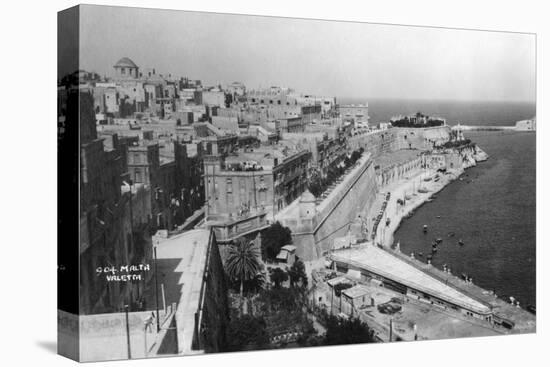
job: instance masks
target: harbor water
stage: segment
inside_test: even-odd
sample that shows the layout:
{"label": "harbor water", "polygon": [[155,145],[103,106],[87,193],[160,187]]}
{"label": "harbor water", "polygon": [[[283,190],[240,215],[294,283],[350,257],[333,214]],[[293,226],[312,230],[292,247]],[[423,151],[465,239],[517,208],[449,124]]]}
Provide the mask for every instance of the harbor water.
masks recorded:
{"label": "harbor water", "polygon": [[[400,242],[402,252],[408,254],[415,252],[419,260],[424,261],[431,252],[433,241],[439,237],[442,241],[433,257],[432,264],[440,269],[446,264],[454,275],[472,277],[474,283],[503,297],[514,296],[523,306],[536,304],[536,163],[535,134],[527,132],[480,132],[468,132],[467,137],[472,139],[490,156],[489,160],[480,163],[475,167],[466,170],[459,180],[454,181],[434,196],[434,200],[423,205],[409,218],[404,219],[394,236],[396,242]],[[424,225],[429,226],[426,234],[423,230]]]}

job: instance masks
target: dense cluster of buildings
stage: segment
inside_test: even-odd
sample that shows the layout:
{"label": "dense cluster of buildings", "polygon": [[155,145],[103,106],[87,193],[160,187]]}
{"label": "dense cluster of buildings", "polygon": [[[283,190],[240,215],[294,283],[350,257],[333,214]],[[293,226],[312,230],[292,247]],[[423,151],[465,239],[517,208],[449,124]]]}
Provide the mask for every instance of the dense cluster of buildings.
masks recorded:
{"label": "dense cluster of buildings", "polygon": [[114,65],[114,77],[103,78],[94,73],[80,71],[77,76],[81,94],[87,94],[91,104],[87,113],[94,122],[97,138],[102,141],[106,150],[119,151],[125,176],[122,185],[142,187],[150,198],[147,216],[151,228],[175,231],[191,219],[202,218],[205,224],[215,228],[218,241],[227,243],[244,234],[260,230],[266,226],[276,213],[296,199],[306,190],[312,169],[324,176],[332,173],[351,152],[345,141],[359,126],[363,129],[368,126],[368,105],[339,106],[335,98],[300,94],[290,88],[274,87],[258,90],[247,90],[245,85],[235,82],[225,86],[203,86],[201,81],[157,72],[155,68],[143,69],[125,56]]}
{"label": "dense cluster of buildings", "polygon": [[[369,125],[368,104],[339,105],[334,97],[304,95],[284,86],[250,91],[239,81],[227,85],[205,86],[201,81],[141,68],[125,56],[113,66],[114,76],[109,78],[83,71],[67,76],[58,86],[59,128],[78,134],[79,176],[72,179],[80,190],[79,221],[80,294],[79,309],[81,315],[90,315],[90,325],[100,322],[99,315],[120,313],[126,309],[136,313],[151,310],[154,302],[151,296],[158,275],[149,270],[152,263],[161,266],[164,322],[178,324],[173,339],[183,341],[169,347],[172,353],[188,353],[192,351],[219,351],[224,339],[228,310],[223,268],[217,246],[230,243],[243,236],[254,237],[277,219],[296,232],[294,251],[305,259],[316,259],[330,247],[334,237],[347,229],[339,223],[345,218],[348,230],[359,202],[374,200],[378,187],[424,166],[421,158],[405,153],[401,162],[399,150],[433,149],[449,139],[449,132],[436,129],[420,133],[413,128],[445,126],[445,120],[419,114],[397,118],[372,130]],[[111,272],[116,266],[141,268],[140,282],[122,281],[113,282],[101,274]],[[313,177],[341,183],[339,190],[326,190],[320,200],[307,191]],[[430,159],[439,159],[442,166],[451,167],[459,161],[448,163],[450,154],[430,155]],[[146,339],[143,356],[162,352],[148,348]],[[170,339],[161,334],[154,336],[165,341]],[[165,274],[181,274],[177,280]],[[388,129],[392,125],[403,129]]]}
{"label": "dense cluster of buildings", "polygon": [[[229,243],[239,237],[258,232],[267,227],[277,213],[295,200],[307,190],[309,177],[314,170],[324,177],[339,166],[350,152],[345,143],[355,122],[368,123],[368,112],[357,113],[357,121],[348,114],[343,122],[335,98],[299,94],[290,88],[276,87],[250,91],[240,82],[207,87],[201,81],[157,72],[154,68],[141,68],[125,56],[113,66],[113,76],[109,78],[81,70],[63,78],[58,85],[58,125],[65,136],[72,132],[78,135],[80,170],[72,183],[80,187],[79,224],[80,239],[79,314],[89,316],[121,312],[128,307],[131,312],[145,312],[154,305],[151,297],[153,277],[150,264],[157,262],[155,247],[162,257],[162,238],[172,238],[193,228],[213,229],[216,243]],[[111,281],[105,274],[115,274],[115,267],[146,268],[138,276],[142,281]],[[203,245],[209,248],[209,240]]]}
{"label": "dense cluster of buildings", "polygon": [[[345,141],[357,126],[368,127],[368,105],[340,107],[334,97],[304,95],[284,86],[250,91],[241,83],[235,82],[228,85],[204,86],[201,81],[159,72],[153,68],[141,68],[125,56],[113,65],[113,77],[102,77],[93,72],[79,71],[67,76],[59,83],[58,104],[60,124],[69,125],[70,121],[80,119],[80,183],[81,191],[80,216],[81,295],[80,312],[90,314],[119,310],[128,303],[138,310],[147,296],[142,286],[131,283],[109,283],[95,274],[97,268],[107,264],[133,264],[149,262],[152,258],[151,236],[161,229],[174,235],[197,225],[214,229],[218,243],[228,243],[241,236],[257,232],[268,226],[276,214],[300,196],[308,188],[308,180],[313,171],[325,176],[334,173],[351,151]],[[79,98],[79,111],[66,111]]]}

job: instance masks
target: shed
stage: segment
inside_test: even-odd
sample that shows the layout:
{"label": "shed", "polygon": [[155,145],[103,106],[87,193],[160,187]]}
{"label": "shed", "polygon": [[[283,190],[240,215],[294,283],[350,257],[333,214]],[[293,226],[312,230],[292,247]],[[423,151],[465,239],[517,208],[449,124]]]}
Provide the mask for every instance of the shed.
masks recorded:
{"label": "shed", "polygon": [[296,246],[290,245],[286,245],[281,248],[281,249],[279,253],[276,257],[277,261],[280,262],[285,263],[288,265],[293,265],[296,259],[295,251],[296,253]]}

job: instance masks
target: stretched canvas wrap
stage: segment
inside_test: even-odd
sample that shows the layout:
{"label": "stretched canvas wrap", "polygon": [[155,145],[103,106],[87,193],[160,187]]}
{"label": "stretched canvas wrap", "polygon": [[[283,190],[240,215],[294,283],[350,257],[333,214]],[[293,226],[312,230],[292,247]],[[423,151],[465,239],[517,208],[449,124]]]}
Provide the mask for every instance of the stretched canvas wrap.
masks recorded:
{"label": "stretched canvas wrap", "polygon": [[58,12],[58,353],[81,362],[211,353],[532,333],[536,331],[535,151],[536,123],[535,38],[534,34],[103,6],[82,5]]}

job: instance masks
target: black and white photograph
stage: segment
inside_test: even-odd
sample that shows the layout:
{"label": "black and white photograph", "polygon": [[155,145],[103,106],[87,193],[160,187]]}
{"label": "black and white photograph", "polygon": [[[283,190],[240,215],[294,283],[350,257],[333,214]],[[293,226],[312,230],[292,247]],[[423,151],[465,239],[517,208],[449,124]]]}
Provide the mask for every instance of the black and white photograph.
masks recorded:
{"label": "black and white photograph", "polygon": [[2,11],[4,104],[2,229],[2,365],[73,365],[78,362],[112,365],[311,367],[324,366],[542,366],[548,338],[547,209],[547,152],[545,117],[549,99],[544,95],[550,74],[545,72],[550,47],[544,47],[550,31],[542,6],[531,0],[520,2],[481,1],[439,2],[434,0],[370,2],[231,1],[109,0],[84,4],[68,0],[8,2]]}
{"label": "black and white photograph", "polygon": [[[59,158],[59,177],[60,229],[71,226],[80,242],[60,241],[59,252],[70,246],[78,258],[61,255],[60,284],[74,284],[77,291],[58,312],[60,353],[83,362],[364,343],[383,343],[536,333],[536,38],[535,34],[410,26],[122,7],[82,5],[59,12],[58,108]],[[77,207],[64,201],[73,190],[78,196]],[[72,52],[76,41],[77,58],[60,59]]]}

